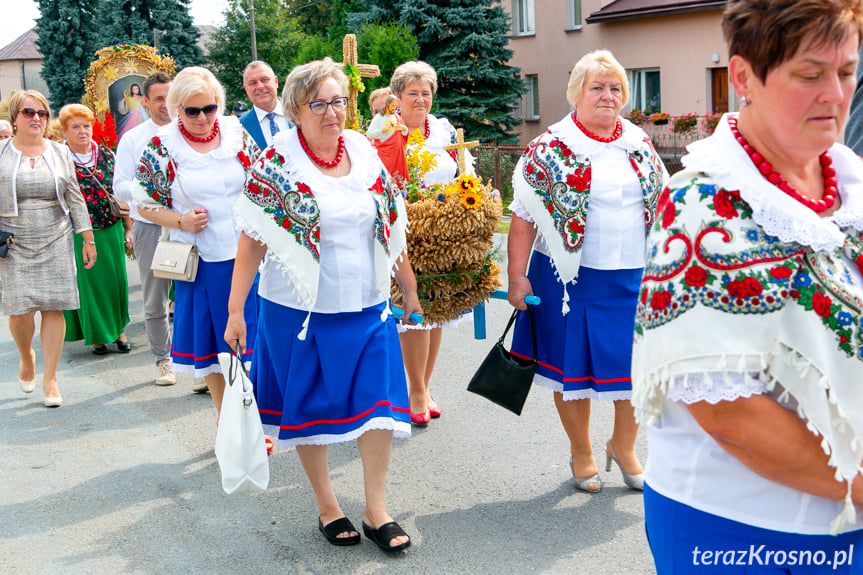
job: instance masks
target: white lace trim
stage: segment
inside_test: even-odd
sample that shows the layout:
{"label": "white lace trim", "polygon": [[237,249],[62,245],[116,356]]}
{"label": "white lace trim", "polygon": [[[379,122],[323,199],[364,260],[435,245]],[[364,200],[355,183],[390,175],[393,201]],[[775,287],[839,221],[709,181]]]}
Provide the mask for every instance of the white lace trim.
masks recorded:
{"label": "white lace trim", "polygon": [[[176,363],[172,361],[173,369],[175,373],[184,374],[193,374],[195,378],[201,378],[214,373],[223,373],[220,365],[218,361],[204,368],[197,368],[193,365]],[[251,369],[251,360],[245,360],[244,364],[247,370]]]}
{"label": "white lace trim", "polygon": [[475,317],[472,310],[456,318],[448,321],[447,321],[442,324],[437,323],[408,325],[397,321],[397,329],[398,333],[403,333],[409,330],[429,330],[439,328],[454,328],[458,327],[464,323],[472,323]]}
{"label": "white lace trim", "polygon": [[675,376],[666,396],[668,400],[681,402],[687,405],[703,401],[713,405],[723,401],[732,401],[742,398],[748,398],[754,395],[760,395],[766,393],[766,387],[759,379],[759,372],[708,372],[706,373],[693,373]]}
{"label": "white lace trim", "polygon": [[[393,439],[403,439],[411,437],[411,427],[410,423],[398,421],[388,417],[377,417],[371,419],[360,427],[344,434],[322,434],[305,437],[300,437],[289,439],[278,439],[278,449],[287,449],[301,445],[328,445],[355,440],[369,430],[393,430]],[[263,425],[265,434],[272,438],[278,437],[279,431],[279,426],[271,425]]]}
{"label": "white lace trim", "polygon": [[857,229],[863,229],[863,200],[859,199],[863,191],[863,182],[860,177],[859,159],[855,160],[848,157],[854,153],[840,144],[834,144],[830,149],[840,184],[839,190],[843,206],[832,218],[823,218],[786,194],[763,177],[740,145],[736,142],[728,124],[728,117],[726,113],[713,135],[706,139],[690,144],[687,148],[689,153],[681,159],[686,169],[705,173],[720,187],[730,191],[739,190],[741,197],[753,210],[753,220],[769,234],[787,243],[798,243],[820,251],[838,249],[844,244],[845,236],[837,225],[851,225]]}
{"label": "white lace trim", "polygon": [[533,383],[539,386],[562,394],[564,401],[570,401],[586,399],[591,399],[599,401],[611,401],[630,400],[632,396],[632,390],[627,390],[605,391],[599,392],[591,388],[580,390],[565,391],[562,383],[544,376],[538,374],[534,376]]}
{"label": "white lace trim", "polygon": [[221,139],[219,147],[205,154],[195,151],[184,139],[178,128],[177,119],[157,129],[157,135],[177,165],[195,168],[205,166],[212,160],[222,160],[237,159],[237,153],[243,149],[243,129],[238,119],[232,116],[223,116],[218,119]]}

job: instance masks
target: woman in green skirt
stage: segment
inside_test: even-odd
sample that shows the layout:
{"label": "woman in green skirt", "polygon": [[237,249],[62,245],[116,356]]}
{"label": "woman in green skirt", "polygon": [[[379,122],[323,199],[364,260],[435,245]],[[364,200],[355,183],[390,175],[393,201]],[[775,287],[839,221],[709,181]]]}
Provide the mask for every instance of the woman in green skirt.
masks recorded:
{"label": "woman in green skirt", "polygon": [[[114,167],[114,156],[110,149],[95,143],[92,138],[95,117],[91,109],[79,104],[68,104],[60,110],[59,119],[66,144],[71,150],[79,186],[86,202],[94,234],[94,239],[99,257],[97,263],[85,274],[77,273],[77,284],[80,296],[80,309],[64,312],[66,323],[65,341],[75,341],[83,339],[96,355],[108,354],[107,344],[114,343],[120,353],[127,353],[132,349],[123,330],[129,322],[128,307],[128,284],[125,266],[125,244],[131,244],[131,219],[127,216],[124,221],[112,215],[108,196],[111,192]],[[76,263],[79,270],[83,269],[80,253],[81,238],[76,236]]]}

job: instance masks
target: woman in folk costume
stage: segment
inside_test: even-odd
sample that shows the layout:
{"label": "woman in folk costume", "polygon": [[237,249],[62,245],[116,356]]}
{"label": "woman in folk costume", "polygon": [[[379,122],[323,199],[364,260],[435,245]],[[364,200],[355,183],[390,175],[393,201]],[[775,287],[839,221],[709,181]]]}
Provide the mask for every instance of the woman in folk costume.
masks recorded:
{"label": "woman in folk costume", "polygon": [[[83,339],[86,345],[91,345],[93,355],[104,355],[110,352],[106,344],[114,343],[119,353],[129,353],[132,349],[123,330],[129,322],[128,305],[128,283],[125,265],[125,244],[131,242],[131,218],[118,218],[111,214],[108,196],[111,192],[114,172],[114,155],[109,148],[99,145],[92,140],[93,126],[96,117],[89,108],[80,104],[68,104],[60,109],[59,118],[66,143],[71,152],[80,189],[87,205],[94,233],[94,240],[102,259],[87,273],[78,273],[76,278],[81,305],[79,309],[63,311],[66,322],[65,341],[75,341]],[[76,265],[79,270],[85,267],[76,245]],[[76,243],[83,241],[75,237]]]}
{"label": "woman in folk costume", "polygon": [[[161,127],[143,150],[131,188],[141,216],[169,230],[169,240],[196,244],[200,254],[197,275],[194,282],[174,281],[175,297],[172,354],[175,371],[204,377],[219,415],[225,383],[218,360],[218,353],[230,351],[222,338],[228,317],[227,306],[239,235],[233,219],[233,206],[241,195],[248,171],[259,149],[234,116],[223,116],[225,97],[223,88],[212,73],[201,67],[188,67],[176,75],[167,94],[167,105],[173,121]],[[243,302],[252,332],[255,324],[254,297]],[[249,361],[253,350],[248,348],[244,360]]]}
{"label": "woman in folk costume", "polygon": [[[863,5],[859,0],[731,0],[726,7],[721,26],[729,46],[729,76],[742,105],[739,114],[725,114],[712,137],[691,145],[682,172],[674,176],[659,202],[657,222],[651,231],[639,302],[633,358],[634,402],[640,422],[648,420],[648,455],[645,494],[646,527],[658,574],[691,573],[694,565],[724,565],[722,573],[862,573],[861,561],[847,555],[863,547],[863,480],[860,476],[863,449],[863,163],[850,149],[834,142],[842,131],[856,83]],[[729,553],[716,557],[693,554],[695,550],[749,549],[756,542],[774,557],[746,567],[728,563]]]}
{"label": "woman in folk costume", "polygon": [[[447,119],[434,116],[430,112],[438,85],[436,71],[428,63],[413,60],[396,67],[389,85],[400,102],[400,117],[410,132],[419,131],[425,139],[424,150],[433,153],[437,164],[423,176],[422,186],[428,186],[448,182],[456,178],[458,169],[455,153],[444,148],[456,141],[456,130]],[[442,340],[442,327],[454,327],[465,321],[471,321],[473,316],[470,310],[462,316],[441,326],[435,323],[410,326],[399,326],[401,344],[410,387],[411,419],[412,423],[421,427],[427,426],[431,419],[441,417],[441,409],[429,393],[429,384]],[[473,157],[466,152],[468,173],[473,173]]]}
{"label": "woman in folk costume", "polygon": [[260,264],[260,321],[251,375],[264,428],[284,447],[294,446],[314,491],[319,509],[318,528],[333,545],[351,545],[360,542],[360,534],[341,510],[329,478],[327,445],[357,439],[364,470],[366,505],[362,521],[364,534],[385,551],[403,550],[411,541],[389,514],[383,497],[393,437],[410,437],[409,403],[396,326],[388,305],[391,270],[405,293],[405,317],[420,310],[413,273],[404,250],[406,217],[402,198],[365,136],[345,128],[348,80],[338,65],[328,58],[296,67],[287,78],[283,92],[283,107],[296,128],[278,134],[254,165],[244,193],[234,209],[241,232],[224,340],[244,347],[247,334],[242,304]]}
{"label": "woman in folk costume", "polygon": [[[576,488],[596,494],[602,485],[593,455],[589,429],[591,399],[614,400],[614,432],[605,447],[607,472],[613,460],[620,468],[627,486],[642,489],[642,468],[634,452],[637,428],[631,404],[630,358],[637,292],[644,262],[646,232],[654,217],[656,201],[668,176],[664,166],[644,131],[618,115],[628,99],[629,87],[625,71],[609,51],[596,51],[583,56],[572,71],[566,94],[573,111],[528,145],[513,174],[514,197],[508,245],[509,302],[516,308],[525,310],[524,296],[540,295],[543,303],[536,310],[539,369],[533,382],[553,390],[555,404],[571,445],[571,470]],[[520,356],[533,357],[529,320],[522,313],[517,320],[512,348]]]}

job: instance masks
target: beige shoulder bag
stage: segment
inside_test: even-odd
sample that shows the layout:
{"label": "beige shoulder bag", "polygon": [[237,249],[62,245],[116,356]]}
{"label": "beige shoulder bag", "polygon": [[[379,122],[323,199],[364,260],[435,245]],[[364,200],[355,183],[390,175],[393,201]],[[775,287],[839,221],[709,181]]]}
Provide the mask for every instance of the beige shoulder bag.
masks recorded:
{"label": "beige shoulder bag", "polygon": [[[190,244],[182,242],[167,240],[167,228],[163,228],[163,237],[159,241],[155,249],[151,267],[154,276],[177,281],[185,281],[194,282],[197,274],[199,254],[195,243]],[[192,205],[187,196],[180,181],[177,167],[175,163],[175,176],[180,189],[190,206]]]}

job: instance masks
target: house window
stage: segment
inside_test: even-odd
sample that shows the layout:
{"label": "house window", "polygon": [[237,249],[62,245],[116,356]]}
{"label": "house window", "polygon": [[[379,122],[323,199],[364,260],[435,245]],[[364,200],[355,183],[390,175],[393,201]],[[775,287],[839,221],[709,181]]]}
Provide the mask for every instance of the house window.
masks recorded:
{"label": "house window", "polygon": [[538,75],[527,75],[525,78],[526,91],[524,99],[524,121],[537,121],[540,119],[539,102]]}
{"label": "house window", "polygon": [[657,68],[648,68],[642,69],[629,70],[629,74],[631,98],[629,109],[638,109],[648,111],[661,111],[660,70]]}
{"label": "house window", "polygon": [[515,35],[530,35],[535,34],[534,0],[513,0],[513,27]]}
{"label": "house window", "polygon": [[576,30],[582,28],[581,9],[581,0],[567,0],[567,30]]}

